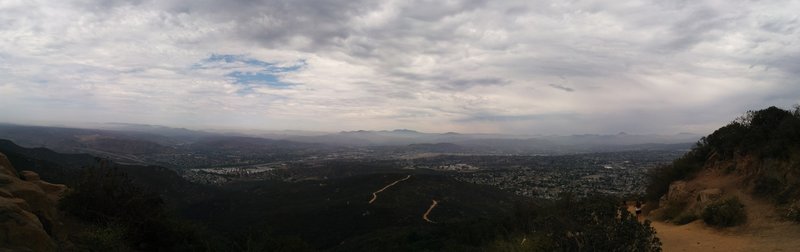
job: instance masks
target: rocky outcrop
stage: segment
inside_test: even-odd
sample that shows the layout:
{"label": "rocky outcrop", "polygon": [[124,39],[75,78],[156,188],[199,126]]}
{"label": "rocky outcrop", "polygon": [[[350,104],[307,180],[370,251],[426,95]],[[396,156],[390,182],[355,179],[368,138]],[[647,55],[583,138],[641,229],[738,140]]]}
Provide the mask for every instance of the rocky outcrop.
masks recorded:
{"label": "rocky outcrop", "polygon": [[694,215],[699,215],[706,206],[720,199],[725,195],[723,189],[701,184],[694,183],[690,183],[686,181],[676,181],[671,184],[667,193],[660,198],[659,205],[662,209],[656,210],[656,214],[662,214],[658,211],[663,209],[663,207],[672,206],[678,206],[683,209],[683,212]]}
{"label": "rocky outcrop", "polygon": [[40,180],[37,173],[29,171],[22,171],[18,173],[8,160],[6,156],[0,153],[0,251],[56,251],[55,233],[60,231],[62,225],[60,221],[57,205],[58,201],[67,189],[65,185],[51,184]]}
{"label": "rocky outcrop", "polygon": [[67,186],[60,184],[52,184],[41,180],[38,174],[34,172],[30,171],[21,171],[20,174],[20,178],[26,181],[34,184],[44,191],[45,195],[53,201],[57,202],[61,197],[67,190]]}
{"label": "rocky outcrop", "polygon": [[16,198],[0,197],[0,251],[51,251],[55,250],[55,244],[45,230],[38,217],[29,211],[31,207],[23,200]]}
{"label": "rocky outcrop", "polygon": [[688,191],[686,187],[686,181],[677,181],[670,184],[668,192],[663,196],[662,196],[660,204],[665,204],[669,202],[677,202],[685,200],[692,192]]}
{"label": "rocky outcrop", "polygon": [[0,153],[0,166],[5,167],[2,169],[0,169],[0,175],[2,175],[17,176],[17,172],[11,164],[7,157],[4,154]]}
{"label": "rocky outcrop", "polygon": [[696,204],[700,205],[705,206],[714,201],[719,199],[723,196],[723,192],[721,189],[717,188],[710,188],[712,189],[708,189],[702,190],[696,193]]}

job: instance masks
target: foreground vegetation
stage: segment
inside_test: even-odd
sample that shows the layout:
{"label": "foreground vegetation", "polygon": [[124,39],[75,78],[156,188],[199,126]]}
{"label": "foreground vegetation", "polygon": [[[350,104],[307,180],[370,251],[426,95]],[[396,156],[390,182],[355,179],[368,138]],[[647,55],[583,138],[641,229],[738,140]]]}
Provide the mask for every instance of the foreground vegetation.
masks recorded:
{"label": "foreground vegetation", "polygon": [[742,203],[735,197],[726,199],[717,201],[712,203],[705,208],[702,213],[702,218],[705,223],[712,226],[721,227],[729,227],[743,224],[748,219]]}
{"label": "foreground vegetation", "polygon": [[[214,220],[190,221],[169,209],[161,197],[138,186],[122,172],[108,165],[99,165],[86,169],[82,178],[69,195],[62,200],[62,209],[70,215],[90,224],[89,228],[73,235],[73,242],[80,251],[124,251],[128,250],[163,251],[311,251],[316,250],[353,251],[409,251],[432,250],[491,251],[660,251],[660,244],[648,222],[640,223],[618,203],[621,199],[601,195],[579,198],[566,194],[556,201],[515,201],[513,211],[495,215],[491,214],[476,218],[448,218],[446,213],[438,214],[443,223],[429,224],[416,220],[372,227],[368,232],[355,233],[339,245],[329,246],[317,239],[306,240],[308,232],[315,233],[317,228],[299,218],[315,218],[310,216],[296,216],[286,221],[300,226],[292,233],[280,228],[281,222],[261,223],[253,218],[248,225],[234,215],[216,215]],[[272,206],[327,217],[314,219],[319,222],[336,223],[338,210],[322,210],[326,206],[312,204],[304,206]],[[240,207],[229,210],[249,218],[253,212],[274,211],[258,206],[232,202]],[[315,224],[326,228],[324,232],[335,238],[335,232],[348,233],[348,225]],[[233,222],[240,230],[231,233],[214,223]],[[411,193],[396,189],[393,194]],[[283,193],[304,195],[301,191]],[[394,218],[399,216],[387,213],[386,216]],[[382,200],[392,200],[387,194]],[[358,179],[346,183],[360,183]],[[392,207],[402,208],[401,204]]]}
{"label": "foreground vegetation", "polygon": [[[775,176],[778,174],[795,173],[799,172],[796,164],[800,159],[800,106],[792,112],[775,107],[771,107],[766,109],[748,112],[743,116],[703,138],[686,154],[669,165],[656,169],[650,176],[650,182],[646,192],[647,199],[652,202],[657,202],[667,191],[672,182],[691,178],[704,168],[709,161],[732,160],[743,157],[753,157],[763,162],[777,162],[763,168],[774,170],[754,171],[760,173],[752,180],[755,186],[754,193],[772,198],[780,203],[786,203],[790,199],[798,197],[798,181]],[[733,172],[735,166],[725,168],[727,172]],[[785,163],[790,165],[783,165],[779,163]]]}
{"label": "foreground vegetation", "polygon": [[[732,174],[743,181],[742,190],[758,197],[773,202],[779,209],[783,209],[787,218],[798,221],[800,201],[800,106],[791,111],[774,107],[750,112],[703,138],[686,154],[669,165],[654,170],[650,175],[650,182],[646,191],[646,199],[655,206],[666,193],[673,182],[681,180],[690,180],[703,170],[712,169],[723,174]],[[695,212],[685,211],[687,203],[683,201],[672,199],[660,208],[661,218],[680,224],[687,223],[701,217],[707,225],[722,227],[734,226],[744,223],[747,218],[743,206],[737,198],[727,198],[715,201]]]}
{"label": "foreground vegetation", "polygon": [[196,251],[218,247],[207,234],[201,233],[202,228],[180,219],[168,212],[161,197],[154,193],[144,190],[135,184],[122,172],[107,165],[103,160],[99,165],[86,168],[82,178],[60,202],[60,208],[70,215],[89,224],[90,228],[74,234],[73,241],[78,250],[97,251],[142,250],[149,251]]}

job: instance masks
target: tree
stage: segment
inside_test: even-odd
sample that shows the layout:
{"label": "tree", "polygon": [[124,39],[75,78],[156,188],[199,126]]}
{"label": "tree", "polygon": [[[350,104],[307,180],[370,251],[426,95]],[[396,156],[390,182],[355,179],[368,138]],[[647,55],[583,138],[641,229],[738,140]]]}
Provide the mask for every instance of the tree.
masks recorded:
{"label": "tree", "polygon": [[[626,208],[619,205],[620,199],[612,196],[596,194],[583,198],[579,198],[566,193],[553,203],[531,209],[532,213],[519,213],[515,216],[523,216],[534,220],[515,220],[516,223],[522,223],[522,227],[531,228],[524,231],[535,237],[548,237],[552,246],[545,251],[661,251],[661,244],[654,229],[648,220],[641,224]],[[532,221],[533,225],[524,224]]]}
{"label": "tree", "polygon": [[[202,227],[179,219],[169,214],[165,208],[164,201],[157,194],[143,190],[132,182],[126,174],[115,168],[107,160],[99,160],[96,166],[85,168],[82,178],[76,185],[74,189],[61,200],[60,207],[69,214],[87,222],[99,226],[97,230],[120,230],[123,234],[122,239],[132,248],[148,251],[192,251],[213,250],[212,241],[207,234],[202,234]],[[118,240],[119,236],[114,236],[110,241]],[[89,236],[97,236],[98,232],[90,233]],[[85,249],[96,250],[100,248],[95,247]],[[105,247],[110,244],[99,243]],[[94,242],[99,239],[89,239]],[[104,238],[98,241],[108,240]]]}

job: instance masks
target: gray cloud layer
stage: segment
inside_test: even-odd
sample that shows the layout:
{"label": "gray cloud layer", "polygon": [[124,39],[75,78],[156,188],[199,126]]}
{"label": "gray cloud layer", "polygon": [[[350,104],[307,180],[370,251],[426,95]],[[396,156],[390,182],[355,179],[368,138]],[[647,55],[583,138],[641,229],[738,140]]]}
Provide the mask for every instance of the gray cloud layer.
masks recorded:
{"label": "gray cloud layer", "polygon": [[[430,131],[541,133],[676,132],[687,131],[704,133],[727,122],[744,111],[772,105],[787,106],[800,102],[800,47],[796,47],[800,39],[800,3],[793,1],[561,1],[549,3],[536,1],[321,1],[310,0],[154,1],[110,1],[88,0],[80,1],[0,1],[0,117],[9,122],[136,122],[202,128],[208,127],[329,130],[409,128]],[[215,54],[222,60],[207,62]],[[229,56],[240,60],[223,60]]]}

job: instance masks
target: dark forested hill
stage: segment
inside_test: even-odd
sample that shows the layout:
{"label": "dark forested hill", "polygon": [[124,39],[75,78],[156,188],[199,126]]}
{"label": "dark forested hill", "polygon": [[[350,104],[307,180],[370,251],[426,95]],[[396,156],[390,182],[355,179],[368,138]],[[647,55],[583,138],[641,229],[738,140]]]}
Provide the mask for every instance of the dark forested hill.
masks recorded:
{"label": "dark forested hill", "polygon": [[659,243],[648,223],[639,223],[619,205],[620,199],[601,195],[585,198],[575,198],[568,195],[556,201],[531,201],[494,188],[457,181],[447,176],[433,172],[383,168],[369,171],[370,161],[334,162],[325,163],[321,169],[349,171],[348,175],[291,182],[273,181],[243,181],[219,187],[203,186],[186,181],[174,171],[163,167],[122,165],[87,155],[62,154],[45,149],[26,149],[7,141],[0,143],[1,151],[7,154],[20,169],[33,170],[56,181],[65,181],[72,188],[61,203],[67,218],[79,220],[83,225],[70,225],[74,234],[66,242],[82,250],[108,251],[122,248],[161,251],[295,251],[318,250],[341,251],[414,251],[422,250],[493,251],[525,250],[536,251],[580,251],[590,247],[608,250],[622,247],[626,251],[659,251]]}
{"label": "dark forested hill", "polygon": [[[256,182],[242,183],[229,186],[219,198],[211,198],[188,207],[187,212],[192,217],[229,232],[237,232],[247,225],[269,227],[278,233],[295,234],[319,248],[332,248],[357,236],[377,236],[391,229],[394,235],[407,235],[406,231],[431,226],[490,219],[500,219],[504,216],[509,216],[516,198],[510,194],[489,187],[464,183],[439,175],[414,175],[377,194],[376,199],[370,204],[372,193],[393,182],[408,176],[407,174],[397,173],[356,176],[332,180],[291,183],[277,182]],[[439,203],[431,212],[429,218],[438,224],[429,223],[422,218],[434,199]]]}

